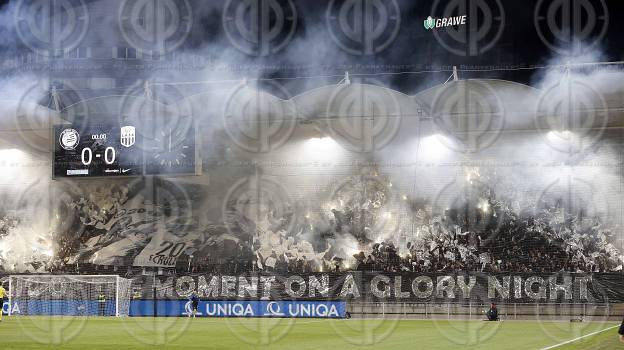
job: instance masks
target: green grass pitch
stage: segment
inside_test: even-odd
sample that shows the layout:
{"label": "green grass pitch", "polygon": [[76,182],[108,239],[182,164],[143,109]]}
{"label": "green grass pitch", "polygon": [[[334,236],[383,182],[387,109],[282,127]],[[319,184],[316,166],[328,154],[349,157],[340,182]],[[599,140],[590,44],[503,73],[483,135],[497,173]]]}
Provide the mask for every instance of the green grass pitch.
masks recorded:
{"label": "green grass pitch", "polygon": [[108,349],[316,349],[331,350],[364,349],[542,349],[581,337],[582,339],[553,348],[556,349],[609,349],[624,348],[617,338],[617,322],[592,322],[576,323],[552,321],[506,321],[496,322],[449,320],[378,320],[260,319],[230,318],[226,319],[206,318],[109,318],[5,317],[0,324],[0,349],[76,349],[85,350]]}

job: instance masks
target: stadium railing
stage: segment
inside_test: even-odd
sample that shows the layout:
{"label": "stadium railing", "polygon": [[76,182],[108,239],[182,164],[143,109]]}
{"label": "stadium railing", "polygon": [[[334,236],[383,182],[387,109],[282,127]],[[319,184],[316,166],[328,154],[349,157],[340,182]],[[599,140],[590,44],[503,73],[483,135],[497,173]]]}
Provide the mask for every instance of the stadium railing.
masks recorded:
{"label": "stadium railing", "polygon": [[[485,319],[485,315],[491,304],[470,302],[464,303],[451,302],[437,303],[389,302],[348,302],[347,311],[355,318],[388,318],[411,319]],[[557,320],[584,321],[595,320],[621,320],[624,315],[624,304],[603,304],[553,303],[503,303],[497,305],[499,315],[502,320],[520,320],[524,319],[535,320]]]}

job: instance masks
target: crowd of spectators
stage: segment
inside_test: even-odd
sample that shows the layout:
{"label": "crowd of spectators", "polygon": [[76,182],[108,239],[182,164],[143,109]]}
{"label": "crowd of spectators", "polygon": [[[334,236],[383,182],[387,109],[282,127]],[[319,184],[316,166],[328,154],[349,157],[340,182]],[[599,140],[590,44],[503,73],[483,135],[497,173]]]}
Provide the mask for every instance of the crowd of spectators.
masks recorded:
{"label": "crowd of spectators", "polygon": [[[332,237],[331,241],[310,241],[310,236],[292,234],[278,226],[255,234],[248,234],[249,239],[234,238],[226,234],[216,235],[210,231],[211,237],[225,237],[219,240],[206,240],[205,249],[187,249],[175,260],[175,266],[169,266],[165,270],[180,273],[239,274],[253,271],[273,272],[285,274],[348,271],[352,270],[367,271],[430,273],[465,271],[532,273],[571,272],[614,272],[622,270],[623,257],[613,243],[615,233],[595,218],[574,216],[555,205],[546,205],[530,212],[520,212],[512,210],[502,202],[491,199],[476,212],[465,205],[452,208],[440,215],[420,215],[421,221],[415,227],[417,239],[400,240],[392,235],[378,242],[367,237],[375,234],[368,229],[359,234],[345,231],[345,227],[357,226],[338,218],[350,216],[334,211],[336,219],[328,225],[330,232],[320,233]],[[55,255],[46,261],[36,257],[29,263],[33,268],[30,272],[86,273],[110,272],[104,267],[69,258],[83,243],[70,236],[58,235],[55,239]],[[359,249],[347,254],[336,244],[341,236],[357,237]],[[0,219],[0,240],[20,221],[12,216]],[[129,259],[121,266],[130,266],[138,250],[129,250]],[[129,267],[127,273],[136,274],[138,269]],[[6,265],[0,260],[0,267]]]}
{"label": "crowd of spectators", "polygon": [[418,243],[407,242],[406,247],[409,252],[402,256],[393,242],[383,242],[374,244],[369,255],[362,252],[355,255],[357,270],[432,272],[444,272],[463,271],[541,273],[565,271],[570,272],[613,272],[622,270],[622,256],[609,240],[612,232],[603,228],[596,219],[580,219],[559,213],[556,207],[542,209],[537,215],[527,216],[518,215],[510,211],[499,210],[496,222],[487,224],[484,230],[480,232],[472,231],[469,225],[460,226],[452,217],[441,218],[424,227],[428,234]]}

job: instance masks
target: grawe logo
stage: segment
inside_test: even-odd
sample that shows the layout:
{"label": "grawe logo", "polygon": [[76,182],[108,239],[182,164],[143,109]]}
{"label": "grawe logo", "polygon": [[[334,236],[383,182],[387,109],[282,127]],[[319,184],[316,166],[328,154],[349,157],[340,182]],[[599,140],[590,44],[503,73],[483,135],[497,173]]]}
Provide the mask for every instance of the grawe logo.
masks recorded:
{"label": "grawe logo", "polygon": [[433,18],[430,16],[424,21],[424,25],[425,29],[429,30],[435,28],[464,25],[466,25],[467,15],[458,16],[441,18]]}

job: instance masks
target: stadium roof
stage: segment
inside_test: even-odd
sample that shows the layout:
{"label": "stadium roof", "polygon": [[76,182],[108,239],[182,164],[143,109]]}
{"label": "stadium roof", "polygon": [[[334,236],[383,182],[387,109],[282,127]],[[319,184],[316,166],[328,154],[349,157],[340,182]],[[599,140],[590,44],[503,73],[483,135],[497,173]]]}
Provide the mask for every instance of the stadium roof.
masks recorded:
{"label": "stadium roof", "polygon": [[57,111],[40,105],[35,103],[15,100],[0,100],[0,147],[14,147],[23,148],[46,157],[45,153],[50,150],[51,127],[55,124],[59,124],[64,122]]}
{"label": "stadium roof", "polygon": [[[80,101],[66,108],[60,113],[46,107],[32,104],[22,104],[18,101],[5,101],[0,108],[0,113],[5,117],[0,119],[0,138],[3,143],[16,145],[27,144],[41,151],[50,148],[51,125],[60,123],[104,117],[154,124],[152,118],[159,115],[175,121],[171,116],[193,116],[202,127],[223,128],[224,117],[237,117],[237,113],[247,113],[250,109],[259,110],[271,120],[293,116],[299,124],[313,123],[321,129],[339,116],[354,118],[341,119],[348,123],[358,118],[378,119],[400,117],[402,121],[401,128],[417,127],[417,123],[438,122],[442,120],[458,122],[473,115],[480,117],[490,115],[504,119],[505,131],[530,131],[538,129],[535,119],[547,115],[551,118],[561,108],[556,99],[573,99],[572,103],[580,103],[581,113],[593,113],[591,123],[582,126],[589,128],[624,128],[624,89],[613,88],[614,84],[606,84],[597,87],[587,86],[580,80],[578,95],[568,95],[564,85],[557,85],[544,89],[538,89],[515,82],[492,79],[468,79],[452,81],[422,91],[411,96],[389,88],[372,84],[344,83],[319,87],[287,99],[283,99],[275,95],[288,96],[288,91],[277,91],[275,94],[248,84],[223,89],[219,88],[187,97],[174,103],[163,104],[142,96],[107,96]],[[295,135],[303,132],[300,137],[307,137],[315,133],[296,130]],[[477,122],[463,126],[478,128],[484,127]]]}

